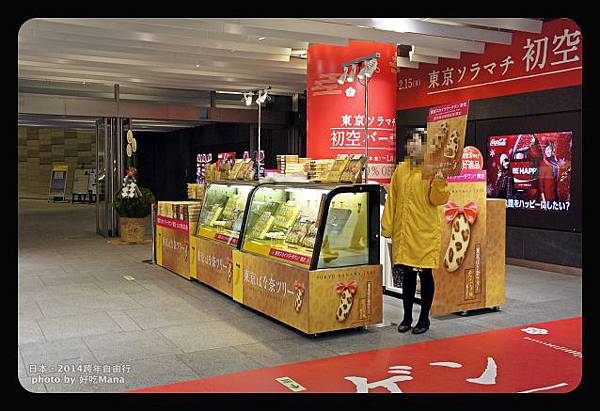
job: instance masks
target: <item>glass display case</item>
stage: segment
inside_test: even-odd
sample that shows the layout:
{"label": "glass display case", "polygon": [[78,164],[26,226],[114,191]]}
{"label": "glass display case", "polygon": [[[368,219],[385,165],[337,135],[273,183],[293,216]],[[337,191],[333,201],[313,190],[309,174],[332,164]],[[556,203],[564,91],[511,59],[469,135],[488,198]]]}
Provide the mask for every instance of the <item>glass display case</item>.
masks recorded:
{"label": "glass display case", "polygon": [[286,263],[312,270],[319,269],[371,264],[379,264],[379,186],[370,184],[349,185],[305,183],[276,183],[261,185],[252,193],[242,236],[242,250]]}
{"label": "glass display case", "polygon": [[195,235],[201,237],[236,246],[238,243],[245,211],[247,206],[247,201],[250,193],[259,183],[236,181],[228,181],[211,183],[206,190],[203,207],[198,219]]}

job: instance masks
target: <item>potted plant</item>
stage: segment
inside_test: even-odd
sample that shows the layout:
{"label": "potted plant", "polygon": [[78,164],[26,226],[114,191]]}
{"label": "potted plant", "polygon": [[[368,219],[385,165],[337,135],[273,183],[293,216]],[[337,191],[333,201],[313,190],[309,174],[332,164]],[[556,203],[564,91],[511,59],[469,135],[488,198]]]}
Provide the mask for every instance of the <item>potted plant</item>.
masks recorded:
{"label": "potted plant", "polygon": [[113,204],[120,218],[120,225],[119,230],[122,241],[130,243],[143,243],[145,235],[145,218],[151,213],[151,209],[156,200],[151,190],[137,186],[137,169],[131,164],[135,164],[135,153],[137,150],[137,144],[130,129],[127,134],[128,145],[127,146],[127,162],[129,167],[127,174],[124,178],[122,189],[116,194]]}

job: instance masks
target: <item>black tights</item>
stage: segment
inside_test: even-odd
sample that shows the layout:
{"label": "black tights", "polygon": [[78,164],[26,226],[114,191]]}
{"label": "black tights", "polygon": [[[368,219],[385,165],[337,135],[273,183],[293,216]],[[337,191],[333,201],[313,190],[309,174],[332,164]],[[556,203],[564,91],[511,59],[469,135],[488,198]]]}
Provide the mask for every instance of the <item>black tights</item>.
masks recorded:
{"label": "black tights", "polygon": [[402,271],[402,286],[404,317],[401,324],[411,326],[412,324],[412,310],[415,297],[416,287],[416,278],[418,272],[421,283],[421,309],[417,325],[417,327],[426,327],[430,326],[429,315],[434,295],[435,287],[431,268],[423,268],[418,271],[413,270],[413,267],[402,265],[396,267]]}

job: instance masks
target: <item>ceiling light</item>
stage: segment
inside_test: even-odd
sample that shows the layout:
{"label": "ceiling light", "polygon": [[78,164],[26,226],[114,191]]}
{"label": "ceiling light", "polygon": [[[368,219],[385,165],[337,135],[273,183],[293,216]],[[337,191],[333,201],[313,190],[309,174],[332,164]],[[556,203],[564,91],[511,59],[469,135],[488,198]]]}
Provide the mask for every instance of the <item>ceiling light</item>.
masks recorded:
{"label": "ceiling light", "polygon": [[259,37],[258,40],[261,41],[265,39],[265,37]]}
{"label": "ceiling light", "polygon": [[343,74],[339,77],[338,82],[338,83],[342,85],[346,80],[346,79],[348,72],[348,66],[346,66],[345,65]]}
{"label": "ceiling light", "polygon": [[353,63],[352,68],[351,72],[348,75],[346,79],[347,82],[353,82],[356,76],[356,64],[354,64]]}

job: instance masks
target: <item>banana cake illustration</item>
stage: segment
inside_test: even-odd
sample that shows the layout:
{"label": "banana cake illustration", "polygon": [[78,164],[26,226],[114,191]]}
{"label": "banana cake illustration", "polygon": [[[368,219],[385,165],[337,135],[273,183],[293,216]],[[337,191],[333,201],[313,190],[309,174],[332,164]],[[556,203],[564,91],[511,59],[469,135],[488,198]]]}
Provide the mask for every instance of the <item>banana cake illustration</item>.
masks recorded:
{"label": "banana cake illustration", "polygon": [[461,266],[465,259],[465,256],[468,249],[471,237],[471,225],[475,224],[478,212],[477,204],[472,200],[463,206],[459,206],[455,203],[450,201],[446,205],[444,211],[445,219],[447,223],[451,224],[451,231],[449,243],[444,258],[444,266],[448,272],[454,272]]}

